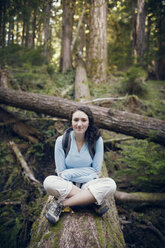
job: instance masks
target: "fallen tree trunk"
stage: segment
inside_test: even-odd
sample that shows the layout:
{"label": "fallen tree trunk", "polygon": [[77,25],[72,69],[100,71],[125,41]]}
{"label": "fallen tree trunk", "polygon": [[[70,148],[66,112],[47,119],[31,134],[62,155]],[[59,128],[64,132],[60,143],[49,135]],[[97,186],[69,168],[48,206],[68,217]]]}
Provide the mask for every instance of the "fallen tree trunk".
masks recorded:
{"label": "fallen tree trunk", "polygon": [[129,193],[118,191],[116,191],[115,194],[115,198],[118,202],[127,203],[145,203],[153,205],[165,205],[165,193],[156,193],[138,192]]}
{"label": "fallen tree trunk", "polygon": [[25,139],[28,140],[33,143],[36,144],[41,140],[41,135],[39,131],[33,127],[25,123],[12,113],[11,113],[7,110],[5,108],[1,108],[0,106],[0,119],[3,120],[3,123],[0,124],[5,126],[10,125],[12,129],[16,134]]}
{"label": "fallen tree trunk", "polygon": [[[43,209],[40,216],[34,224],[31,233],[31,237],[30,248],[39,247],[37,248],[45,247],[52,248],[50,247],[69,248],[103,248],[107,247],[116,248],[122,248],[126,247],[121,229],[119,223],[118,214],[116,208],[115,202],[113,196],[110,197],[107,202],[109,206],[109,210],[106,214],[101,217],[96,216],[96,215],[92,210],[92,208],[76,208],[74,213],[62,213],[60,220],[54,227],[45,219],[46,204],[52,200],[52,198],[50,195],[45,202],[45,205]],[[107,176],[107,171],[105,165],[103,165],[102,175]]]}
{"label": "fallen tree trunk", "polygon": [[[102,107],[95,106],[89,105],[93,113],[96,124],[101,128],[116,132],[121,133],[138,138],[142,139],[147,138],[155,142],[160,144],[165,145],[165,121],[160,120],[153,118],[148,117],[126,112],[118,111],[114,111],[110,109]],[[69,118],[71,112],[77,105],[81,105],[83,104],[74,101],[68,100],[62,98],[51,96],[12,90],[13,89],[6,89],[0,86],[0,104],[6,104],[12,106],[30,110],[40,113],[42,113],[53,116],[65,118]]]}

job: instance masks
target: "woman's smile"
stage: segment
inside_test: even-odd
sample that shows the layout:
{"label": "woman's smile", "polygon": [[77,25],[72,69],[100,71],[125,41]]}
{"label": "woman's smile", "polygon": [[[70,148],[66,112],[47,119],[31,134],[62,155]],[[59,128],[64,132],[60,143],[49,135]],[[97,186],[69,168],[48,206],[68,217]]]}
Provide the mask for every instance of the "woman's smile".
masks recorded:
{"label": "woman's smile", "polygon": [[78,110],[78,111],[75,112],[72,117],[72,126],[74,131],[80,133],[85,133],[89,125],[89,119],[87,115],[83,112]]}

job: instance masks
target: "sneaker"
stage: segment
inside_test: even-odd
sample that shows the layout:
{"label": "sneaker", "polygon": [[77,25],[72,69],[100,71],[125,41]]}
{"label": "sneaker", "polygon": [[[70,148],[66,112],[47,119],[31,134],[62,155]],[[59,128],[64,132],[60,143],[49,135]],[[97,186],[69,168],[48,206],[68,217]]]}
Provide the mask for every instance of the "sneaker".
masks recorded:
{"label": "sneaker", "polygon": [[105,199],[101,205],[94,204],[93,206],[96,213],[101,216],[106,213],[109,209],[109,206],[108,208],[107,204]]}
{"label": "sneaker", "polygon": [[47,211],[45,216],[48,221],[52,224],[54,225],[55,224],[59,221],[59,219],[61,212],[64,208],[63,204],[57,201],[54,201],[47,206]]}

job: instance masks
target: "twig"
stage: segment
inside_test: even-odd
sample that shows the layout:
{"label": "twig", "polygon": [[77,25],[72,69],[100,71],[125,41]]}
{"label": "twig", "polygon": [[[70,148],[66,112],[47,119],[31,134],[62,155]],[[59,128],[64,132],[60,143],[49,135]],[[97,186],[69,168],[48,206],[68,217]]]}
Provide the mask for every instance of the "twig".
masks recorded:
{"label": "twig", "polygon": [[89,103],[96,102],[105,101],[118,100],[122,100],[126,98],[127,96],[127,95],[123,97],[115,97],[103,98],[99,98],[84,102],[85,103]]}
{"label": "twig", "polygon": [[21,205],[21,202],[19,201],[2,201],[4,202],[0,202],[0,206],[7,205]]}
{"label": "twig", "polygon": [[125,138],[112,139],[104,140],[104,144],[106,145],[110,144],[119,143],[123,141],[125,141],[135,139],[132,137],[123,137]]}

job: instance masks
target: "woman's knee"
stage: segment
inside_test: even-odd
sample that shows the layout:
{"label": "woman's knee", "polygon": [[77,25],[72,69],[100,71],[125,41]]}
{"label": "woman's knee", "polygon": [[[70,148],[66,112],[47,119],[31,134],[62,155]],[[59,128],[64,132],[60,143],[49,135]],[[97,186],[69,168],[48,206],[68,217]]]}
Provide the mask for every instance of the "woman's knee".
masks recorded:
{"label": "woman's knee", "polygon": [[111,194],[114,194],[117,188],[116,182],[111,178],[107,178],[109,182],[109,186],[110,188]]}
{"label": "woman's knee", "polygon": [[50,190],[52,190],[52,187],[55,187],[57,179],[57,176],[51,175],[47,177],[46,177],[43,183],[44,189],[49,193]]}

